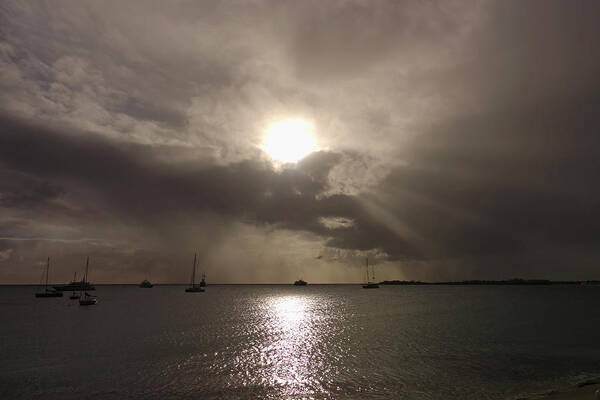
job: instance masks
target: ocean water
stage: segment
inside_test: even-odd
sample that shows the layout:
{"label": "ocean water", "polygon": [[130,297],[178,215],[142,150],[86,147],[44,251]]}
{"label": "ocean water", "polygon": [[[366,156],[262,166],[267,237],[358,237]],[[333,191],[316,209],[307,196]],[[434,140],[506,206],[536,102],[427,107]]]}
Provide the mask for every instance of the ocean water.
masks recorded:
{"label": "ocean water", "polygon": [[507,399],[564,386],[600,375],[600,286],[384,286],[377,290],[365,290],[355,285],[310,285],[306,287],[275,285],[253,286],[208,286],[206,293],[185,293],[183,286],[156,286],[150,290],[129,286],[98,286],[99,305],[84,308],[66,298],[34,299],[35,286],[0,286],[0,399],[444,399]]}

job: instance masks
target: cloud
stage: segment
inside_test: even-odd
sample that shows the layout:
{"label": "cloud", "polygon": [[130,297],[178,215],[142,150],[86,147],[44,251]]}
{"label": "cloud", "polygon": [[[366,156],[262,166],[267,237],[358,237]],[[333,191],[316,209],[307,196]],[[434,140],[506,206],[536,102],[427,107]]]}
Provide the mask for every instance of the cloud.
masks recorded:
{"label": "cloud", "polygon": [[[26,209],[17,226],[8,219],[3,219],[3,236],[16,238],[43,237],[63,242],[83,237],[97,238],[96,243],[106,237],[129,248],[156,246],[163,249],[172,246],[188,251],[201,236],[207,239],[201,247],[208,249],[230,234],[233,226],[240,230],[237,220],[253,226],[276,227],[281,230],[305,231],[319,234],[326,230],[319,222],[319,218],[352,210],[352,199],[342,195],[318,199],[317,195],[328,189],[327,172],[340,156],[334,154],[316,153],[301,162],[297,168],[277,170],[268,162],[259,160],[222,165],[214,165],[203,160],[190,161],[184,156],[178,164],[169,157],[167,163],[161,155],[169,146],[124,145],[119,141],[97,135],[42,128],[16,119],[4,119],[0,137],[0,157],[3,167],[10,171],[19,171],[7,175],[1,185],[9,187],[15,174],[20,176],[18,188],[13,191],[22,195],[3,192],[3,208],[14,218],[16,209]],[[53,190],[35,190],[36,185]]]}
{"label": "cloud", "polygon": [[[276,279],[277,264],[283,265],[281,279],[296,279],[296,262],[285,261],[292,255],[309,263],[321,254],[322,276],[337,277],[350,272],[342,265],[359,263],[367,252],[389,266],[390,279],[400,276],[435,279],[527,276],[594,278],[592,265],[600,258],[594,242],[599,232],[598,149],[600,70],[599,29],[600,7],[596,1],[565,2],[366,2],[358,1],[306,2],[180,3],[132,2],[124,3],[57,2],[52,8],[7,1],[0,10],[0,231],[2,238],[28,238],[11,253],[11,262],[24,255],[51,251],[60,242],[74,255],[94,251],[110,265],[125,265],[137,274],[150,264],[167,272],[170,259],[189,265],[179,254],[197,250],[212,264],[226,259],[243,263],[243,252],[227,250],[268,246],[250,269],[267,269],[262,279]],[[320,151],[294,165],[276,169],[258,147],[269,124],[288,117],[313,122]],[[26,258],[10,279],[26,279]],[[106,277],[128,272],[107,266]]]}

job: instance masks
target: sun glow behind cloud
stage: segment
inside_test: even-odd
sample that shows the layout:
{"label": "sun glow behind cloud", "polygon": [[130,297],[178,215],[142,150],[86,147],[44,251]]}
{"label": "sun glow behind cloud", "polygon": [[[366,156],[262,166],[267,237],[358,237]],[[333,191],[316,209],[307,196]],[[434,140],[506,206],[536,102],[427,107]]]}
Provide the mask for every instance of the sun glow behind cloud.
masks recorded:
{"label": "sun glow behind cloud", "polygon": [[262,148],[269,156],[278,161],[286,163],[294,163],[311,153],[319,150],[314,135],[314,127],[311,123],[301,120],[292,120],[290,119],[277,122],[269,126],[263,140]]}

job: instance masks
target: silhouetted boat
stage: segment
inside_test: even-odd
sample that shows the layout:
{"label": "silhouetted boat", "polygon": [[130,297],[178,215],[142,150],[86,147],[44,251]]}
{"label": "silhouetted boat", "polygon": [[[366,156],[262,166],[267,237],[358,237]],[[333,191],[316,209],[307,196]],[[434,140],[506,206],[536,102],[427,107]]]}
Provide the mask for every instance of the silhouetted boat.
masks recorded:
{"label": "silhouetted boat", "polygon": [[373,281],[369,280],[369,275],[368,256],[366,259],[367,283],[362,286],[363,288],[368,289],[379,288],[379,284],[375,282],[374,266],[372,269],[372,277]]}
{"label": "silhouetted boat", "polygon": [[[80,294],[73,290],[72,293],[69,298],[72,300],[78,299],[80,298]],[[73,281],[76,281],[76,273],[75,271]]]}
{"label": "silhouetted boat", "polygon": [[203,292],[205,291],[200,285],[195,283],[196,268],[197,262],[197,254],[195,253],[192,272],[191,282],[190,287],[186,288],[185,291],[195,293],[199,292]]}
{"label": "silhouetted boat", "polygon": [[301,279],[294,282],[295,287],[296,286],[306,286],[307,284],[307,282]]}
{"label": "silhouetted boat", "polygon": [[149,281],[145,279],[145,280],[142,281],[139,286],[141,288],[152,288],[153,286],[153,284]]}
{"label": "silhouetted boat", "polygon": [[85,292],[82,299],[81,297],[79,301],[80,306],[84,306],[95,305],[97,304],[97,296],[93,295],[88,294],[90,293]]}
{"label": "silhouetted boat", "polygon": [[87,291],[95,290],[95,287],[89,282],[83,281],[85,280],[77,281],[73,281],[64,285],[57,285],[53,286],[54,289],[58,291],[76,291],[89,290]]}
{"label": "silhouetted boat", "polygon": [[[86,291],[82,290],[81,297],[79,301],[80,306],[86,306],[93,305],[97,304],[97,296],[91,295]],[[89,265],[89,257],[87,257],[85,274],[82,283],[83,281],[83,286],[84,288],[87,281]]]}
{"label": "silhouetted boat", "polygon": [[371,282],[368,283],[362,286],[366,289],[379,288],[379,284]]}
{"label": "silhouetted boat", "polygon": [[62,297],[64,293],[51,289],[48,288],[49,266],[49,258],[48,256],[46,268],[45,287],[43,292],[39,292],[35,293],[35,297],[41,298],[56,297]]}

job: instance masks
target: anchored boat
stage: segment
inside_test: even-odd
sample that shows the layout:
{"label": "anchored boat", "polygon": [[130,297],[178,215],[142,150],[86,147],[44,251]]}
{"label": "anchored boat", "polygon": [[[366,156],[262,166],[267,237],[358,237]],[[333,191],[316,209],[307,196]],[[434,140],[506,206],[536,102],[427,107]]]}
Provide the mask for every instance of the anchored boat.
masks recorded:
{"label": "anchored boat", "polygon": [[[97,304],[98,299],[96,295],[91,295],[84,290],[82,290],[80,294],[80,297],[79,302],[80,306],[88,306]],[[83,286],[84,288],[88,278],[89,261],[89,257],[87,257],[85,274],[83,280]]]}
{"label": "anchored boat", "polygon": [[[74,300],[76,300],[80,298],[80,294],[73,290],[71,296],[70,294],[69,299]],[[77,281],[76,280],[76,275],[77,273],[75,271],[73,282]]]}
{"label": "anchored boat", "polygon": [[39,298],[58,297],[62,297],[63,293],[62,292],[51,289],[48,288],[49,267],[50,263],[50,258],[48,257],[46,266],[45,281],[45,287],[43,292],[39,292],[35,293],[35,297]]}
{"label": "anchored boat", "polygon": [[79,281],[73,280],[73,281],[67,284],[63,285],[57,285],[53,286],[54,289],[58,291],[70,291],[95,290],[95,288],[90,282],[86,282],[83,280]]}
{"label": "anchored boat", "polygon": [[185,291],[194,293],[203,292],[206,290],[201,287],[201,284],[196,284],[195,281],[197,262],[197,255],[195,252],[194,258],[191,281],[190,287],[186,288]]}
{"label": "anchored boat", "polygon": [[366,260],[367,283],[362,286],[363,288],[368,289],[379,288],[379,284],[375,282],[374,266],[373,268],[372,266],[372,280],[373,281],[369,280],[369,273],[368,256]]}
{"label": "anchored boat", "polygon": [[153,284],[149,281],[146,279],[142,281],[139,286],[141,288],[152,288],[153,286]]}

